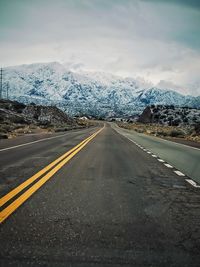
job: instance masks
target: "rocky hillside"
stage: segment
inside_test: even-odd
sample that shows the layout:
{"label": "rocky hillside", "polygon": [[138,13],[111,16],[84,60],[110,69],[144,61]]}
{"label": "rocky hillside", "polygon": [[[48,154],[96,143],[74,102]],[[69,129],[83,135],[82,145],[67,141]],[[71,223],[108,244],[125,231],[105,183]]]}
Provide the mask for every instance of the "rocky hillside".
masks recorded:
{"label": "rocky hillside", "polygon": [[137,113],[141,113],[146,106],[154,104],[185,106],[200,108],[200,97],[184,96],[174,91],[168,89],[164,90],[157,88],[152,88],[152,85],[141,79],[125,78],[103,73],[76,73],[66,70],[64,66],[56,62],[51,63],[24,65],[5,68],[4,73],[4,84],[9,83],[9,98],[27,104],[33,102],[39,105],[55,105],[63,110],[72,115],[89,115],[97,117],[118,117],[129,116]]}
{"label": "rocky hillside", "polygon": [[196,109],[187,107],[176,107],[172,105],[168,106],[164,105],[152,105],[147,107],[146,107],[143,112],[140,116],[138,120],[139,122],[146,123],[155,123],[164,125],[175,126],[194,126],[200,124],[200,109]]}
{"label": "rocky hillside", "polygon": [[[133,130],[142,133],[150,135],[158,136],[163,138],[174,139],[180,139],[188,141],[196,142],[200,143],[200,109],[196,109],[185,107],[176,107],[172,105],[168,106],[162,105],[153,105],[146,107],[142,113],[137,120],[138,121],[125,120],[117,122],[119,126],[124,128]],[[185,144],[190,144],[186,142]]]}
{"label": "rocky hillside", "polygon": [[60,110],[56,107],[50,106],[38,106],[34,104],[27,105],[20,103],[16,101],[4,100],[0,100],[0,138],[6,138],[20,134],[27,133],[32,133],[43,130],[50,131],[62,131],[78,127],[78,125],[76,121],[68,116],[67,114]]}

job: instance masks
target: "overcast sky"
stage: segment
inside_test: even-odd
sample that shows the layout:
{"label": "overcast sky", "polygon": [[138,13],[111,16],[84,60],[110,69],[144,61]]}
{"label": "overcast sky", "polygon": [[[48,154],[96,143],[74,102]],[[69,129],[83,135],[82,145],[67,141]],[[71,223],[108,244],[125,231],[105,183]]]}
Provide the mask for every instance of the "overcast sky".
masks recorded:
{"label": "overcast sky", "polygon": [[42,62],[57,61],[63,63],[69,68],[75,71],[83,70],[108,72],[126,77],[127,76],[135,77],[140,76],[162,87],[171,87],[184,94],[200,95],[200,0],[87,0],[0,0],[0,65],[4,66]]}

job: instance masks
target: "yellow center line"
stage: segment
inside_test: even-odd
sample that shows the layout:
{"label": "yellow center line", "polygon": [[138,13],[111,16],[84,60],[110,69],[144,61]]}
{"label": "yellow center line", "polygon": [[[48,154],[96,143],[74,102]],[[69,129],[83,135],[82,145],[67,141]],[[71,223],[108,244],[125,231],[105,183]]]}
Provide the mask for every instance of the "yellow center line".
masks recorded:
{"label": "yellow center line", "polygon": [[98,134],[101,132],[104,127],[103,127],[89,138],[80,146],[57,165],[44,176],[37,182],[25,192],[21,195],[14,201],[1,212],[0,213],[0,223],[1,223],[7,218],[20,206],[33,194],[44,184],[57,172],[72,158],[84,147]]}
{"label": "yellow center line", "polygon": [[44,174],[48,171],[58,163],[74,151],[84,143],[95,135],[95,133],[93,134],[81,142],[73,148],[64,154],[54,161],[38,172],[21,184],[14,189],[12,190],[1,198],[0,199],[0,207],[1,207],[7,202],[11,199],[28,186],[36,180],[38,179]]}

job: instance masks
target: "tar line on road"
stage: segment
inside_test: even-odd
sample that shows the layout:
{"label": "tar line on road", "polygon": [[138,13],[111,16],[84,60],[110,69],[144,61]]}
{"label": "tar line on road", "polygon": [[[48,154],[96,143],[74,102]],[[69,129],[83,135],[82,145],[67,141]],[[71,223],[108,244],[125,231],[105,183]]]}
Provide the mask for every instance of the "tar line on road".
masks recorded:
{"label": "tar line on road", "polygon": [[[71,159],[81,150],[94,138],[103,130],[105,126],[99,130],[81,142],[73,148],[64,154],[44,168],[31,177],[1,198],[0,199],[0,208],[2,209],[0,213],[0,223],[1,223],[6,219],[19,207],[29,198],[42,186],[56,173]],[[19,197],[15,198],[20,192],[23,192]],[[11,204],[7,205],[9,206],[4,207],[7,202]],[[15,199],[11,202],[11,203],[10,202],[13,198]],[[32,186],[30,185],[33,184]],[[25,192],[23,191],[26,190]]]}

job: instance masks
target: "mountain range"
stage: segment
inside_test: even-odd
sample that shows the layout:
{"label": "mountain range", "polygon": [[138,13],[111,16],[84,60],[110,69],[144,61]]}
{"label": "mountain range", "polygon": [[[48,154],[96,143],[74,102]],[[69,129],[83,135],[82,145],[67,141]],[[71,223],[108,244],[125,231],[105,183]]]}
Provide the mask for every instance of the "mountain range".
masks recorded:
{"label": "mountain range", "polygon": [[9,98],[26,104],[33,102],[37,104],[48,105],[55,105],[71,115],[89,115],[99,117],[116,117],[129,116],[141,113],[146,106],[154,104],[159,104],[181,106],[187,106],[195,108],[200,108],[200,97],[186,96],[169,89],[160,89],[155,87],[141,79],[123,78],[105,73],[100,73],[84,72],[78,73],[67,70],[65,66],[56,62],[50,63],[40,63],[10,67],[4,68],[4,86],[8,81],[9,87]]}

